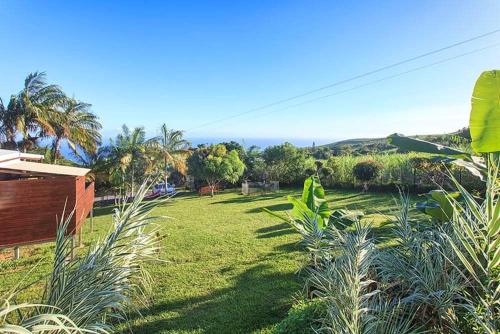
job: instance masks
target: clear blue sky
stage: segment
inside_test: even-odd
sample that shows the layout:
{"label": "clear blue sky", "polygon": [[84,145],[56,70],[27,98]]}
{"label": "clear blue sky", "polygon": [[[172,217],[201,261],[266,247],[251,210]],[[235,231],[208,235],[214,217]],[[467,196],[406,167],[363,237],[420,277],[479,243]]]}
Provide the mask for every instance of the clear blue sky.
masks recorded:
{"label": "clear blue sky", "polygon": [[[133,126],[143,125],[152,133],[164,122],[174,128],[187,130],[214,119],[222,118],[306,91],[489,31],[500,28],[500,2],[496,0],[460,1],[453,0],[389,1],[140,1],[135,2],[87,1],[4,1],[0,2],[0,40],[2,44],[0,67],[0,96],[4,99],[20,89],[25,76],[32,71],[46,71],[50,82],[60,84],[67,93],[93,105],[93,110],[101,118],[106,134],[112,134],[123,123]],[[486,51],[288,110],[269,113],[288,104],[188,132],[187,137],[278,138],[306,138],[326,141],[339,138],[384,136],[394,132],[409,134],[452,131],[467,124],[471,92],[475,79],[481,71],[500,67],[500,46]],[[317,96],[338,91],[485,46],[500,42],[500,33],[427,58],[289,103],[293,104]]]}

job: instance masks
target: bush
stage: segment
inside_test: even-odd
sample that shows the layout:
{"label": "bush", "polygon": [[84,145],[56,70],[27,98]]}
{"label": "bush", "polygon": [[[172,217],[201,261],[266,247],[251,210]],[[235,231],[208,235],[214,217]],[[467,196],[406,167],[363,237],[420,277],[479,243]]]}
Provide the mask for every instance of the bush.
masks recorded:
{"label": "bush", "polygon": [[321,325],[317,320],[325,316],[325,312],[324,312],[326,304],[323,300],[317,299],[309,301],[302,301],[292,306],[288,313],[287,317],[284,319],[273,329],[272,334],[301,334],[316,333],[320,329]]}
{"label": "bush", "polygon": [[379,175],[381,170],[383,166],[379,162],[372,160],[368,160],[357,163],[353,168],[353,174],[358,180],[363,182],[365,190],[369,189],[368,188],[368,182],[372,181]]}

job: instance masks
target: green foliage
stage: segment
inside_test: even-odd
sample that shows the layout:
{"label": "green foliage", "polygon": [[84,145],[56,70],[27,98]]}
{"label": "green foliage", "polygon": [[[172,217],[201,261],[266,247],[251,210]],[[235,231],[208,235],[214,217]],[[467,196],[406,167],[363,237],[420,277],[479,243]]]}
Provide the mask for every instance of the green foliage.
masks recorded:
{"label": "green foliage", "polygon": [[[316,214],[323,219],[327,221],[331,213],[328,208],[328,204],[325,199],[325,193],[323,188],[318,177],[316,176],[312,176],[304,181],[304,185],[302,194],[301,201],[306,204],[307,208]],[[322,221],[319,225],[321,226],[326,225]]]}
{"label": "green foliage", "polygon": [[486,196],[484,200],[475,199],[452,175],[451,178],[460,194],[435,191],[428,194],[429,200],[426,209],[440,220],[441,224],[429,224],[425,221],[412,222],[408,196],[402,193],[400,209],[389,229],[393,247],[377,249],[368,227],[361,225],[355,216],[354,229],[334,229],[332,224],[326,229],[320,230],[308,220],[307,214],[303,214],[302,229],[303,241],[313,261],[308,267],[310,272],[307,282],[308,291],[327,303],[327,313],[322,319],[322,330],[331,333],[452,333],[497,333],[500,327],[498,316],[500,309],[500,240],[500,185],[498,181],[500,162],[499,156],[491,154],[489,158]]}
{"label": "green foliage", "polygon": [[245,166],[238,156],[238,152],[235,150],[228,152],[225,146],[221,144],[198,148],[188,159],[187,162],[190,174],[197,178],[204,180],[212,189],[222,181],[233,183],[237,182],[243,174]]}
{"label": "green foliage", "polygon": [[356,178],[361,181],[366,182],[372,181],[374,179],[378,176],[383,166],[379,163],[373,160],[365,160],[367,161],[362,161],[356,164],[353,168],[353,173]]}
{"label": "green foliage", "polygon": [[434,143],[419,139],[408,137],[398,134],[393,134],[388,137],[388,142],[393,145],[398,147],[400,150],[405,151],[423,152],[426,153],[442,155],[451,156],[463,157],[467,155],[467,153],[460,150]]}
{"label": "green foliage", "polygon": [[117,135],[115,140],[113,141],[101,151],[106,160],[105,163],[108,170],[110,182],[116,187],[120,187],[127,193],[134,195],[136,185],[142,183],[146,176],[145,173],[147,166],[149,157],[146,153],[146,144],[145,131],[143,127],[138,127],[131,130],[125,125],[122,125],[122,132]]}
{"label": "green foliage", "polygon": [[326,302],[320,299],[315,299],[308,301],[301,301],[293,305],[289,311],[287,317],[280,322],[271,332],[273,334],[312,334],[316,333],[320,330],[321,324],[318,320],[325,316],[325,310]]}
{"label": "green foliage", "polygon": [[373,184],[383,185],[390,184],[407,184],[409,185],[413,183],[413,169],[410,163],[411,159],[418,155],[412,153],[408,154],[393,154],[387,155],[383,154],[363,156],[338,156],[330,158],[324,166],[330,168],[332,172],[329,177],[325,177],[326,184],[333,186],[337,185],[344,186],[354,186],[356,179],[353,174],[354,166],[360,162],[368,160],[376,161],[382,166],[380,170],[379,176],[376,180],[372,180]]}
{"label": "green foliage", "polygon": [[457,192],[449,193],[443,190],[432,190],[426,194],[427,200],[423,202],[418,203],[416,207],[421,211],[432,217],[440,222],[445,222],[450,221],[453,217],[454,209],[452,205],[451,199],[456,199],[461,195]]}
{"label": "green foliage", "polygon": [[189,149],[190,143],[183,138],[184,131],[169,129],[165,123],[160,127],[160,134],[157,136],[147,140],[144,147],[148,150],[148,154],[156,157],[156,161],[163,163],[153,163],[151,169],[163,174],[165,188],[168,182],[168,178],[171,172],[177,172],[185,177],[186,173],[186,159],[190,153]]}
{"label": "green foliage", "polygon": [[29,74],[24,81],[24,87],[19,93],[12,95],[6,107],[0,98],[0,147],[5,149],[34,150],[37,146],[41,138],[48,138],[52,140],[50,161],[54,162],[60,157],[60,146],[62,141],[66,141],[75,155],[79,155],[81,151],[91,154],[95,154],[101,139],[100,132],[101,126],[96,115],[89,111],[91,105],[67,96],[59,86],[52,84],[47,84],[45,72],[35,72]]}
{"label": "green foliage", "polygon": [[472,146],[475,151],[480,153],[500,151],[500,70],[484,71],[476,81],[472,96],[472,108],[470,116],[470,131],[472,139]]}
{"label": "green foliage", "polygon": [[[84,255],[74,260],[70,260],[73,249],[71,241],[72,235],[67,233],[72,214],[63,219],[58,227],[52,269],[46,284],[41,303],[37,305],[24,304],[13,306],[8,304],[9,298],[0,310],[0,332],[13,333],[111,333],[116,332],[115,325],[127,318],[128,313],[134,309],[134,303],[147,304],[151,287],[151,278],[144,265],[147,261],[156,259],[160,240],[157,228],[152,227],[153,217],[149,217],[150,210],[160,202],[142,202],[148,189],[148,183],[143,183],[134,200],[130,204],[122,203],[115,211],[113,217],[113,229],[100,241],[91,246]],[[14,317],[14,324],[6,322],[7,315],[15,309],[26,312]]]}
{"label": "green foliage", "polygon": [[483,333],[494,334],[500,331],[500,287],[500,184],[499,180],[500,166],[500,157],[493,153],[488,158],[488,176],[486,180],[487,187],[484,201],[479,201],[474,197],[454,178],[452,179],[461,195],[462,203],[453,198],[449,198],[453,209],[453,217],[452,221],[453,233],[448,234],[447,238],[462,266],[460,267],[462,275],[469,277],[474,288],[473,293],[462,292],[462,305],[473,317],[474,323],[480,328]]}
{"label": "green foliage", "polygon": [[281,145],[271,146],[265,149],[263,153],[263,157],[267,166],[267,171],[271,180],[276,180],[283,184],[288,184],[288,185],[300,183],[306,178],[305,171],[308,167],[313,167],[312,163],[307,161],[305,152],[302,150],[289,143],[285,143]]}

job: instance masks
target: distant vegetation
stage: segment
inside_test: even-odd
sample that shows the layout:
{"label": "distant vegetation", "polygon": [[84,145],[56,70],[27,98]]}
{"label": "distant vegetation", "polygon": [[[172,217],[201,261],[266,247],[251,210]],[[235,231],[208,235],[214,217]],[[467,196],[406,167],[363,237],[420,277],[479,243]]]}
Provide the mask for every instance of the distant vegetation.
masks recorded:
{"label": "distant vegetation", "polygon": [[[121,132],[105,146],[101,146],[100,124],[97,116],[90,111],[90,104],[67,97],[59,86],[47,83],[45,73],[32,73],[26,78],[23,89],[19,93],[12,95],[7,106],[0,99],[0,148],[15,149],[45,154],[48,161],[66,164],[73,164],[92,169],[90,176],[95,181],[97,193],[124,191],[132,194],[147,175],[159,174],[163,181],[183,185],[188,175],[195,176],[195,186],[222,184],[229,186],[238,185],[242,180],[261,181],[278,181],[283,185],[298,186],[310,175],[320,169],[323,183],[327,186],[354,188],[363,186],[382,189],[406,186],[413,190],[424,190],[437,184],[445,186],[443,165],[432,160],[430,155],[420,155],[403,151],[392,145],[384,138],[346,140],[326,145],[300,148],[288,143],[268,147],[263,150],[255,146],[247,148],[234,141],[221,143],[230,157],[233,150],[243,165],[243,172],[232,173],[231,177],[225,176],[208,176],[207,171],[203,173],[192,157],[189,169],[188,160],[189,156],[205,156],[210,147],[203,145],[193,149],[182,131],[168,128],[166,124],[161,125],[155,138],[146,138],[146,130],[142,126],[131,129],[124,125]],[[461,149],[470,153],[471,136],[467,127],[451,134],[418,136],[414,137]],[[361,180],[355,177],[354,166],[372,160],[378,167],[378,173],[368,180]],[[454,172],[469,189],[482,188],[463,168],[453,167]],[[72,150],[72,161],[61,156],[60,147],[66,142]],[[223,163],[220,168],[228,167]]]}
{"label": "distant vegetation", "polygon": [[[397,147],[388,143],[386,138],[363,138],[359,139],[350,139],[337,142],[316,147],[311,149],[312,153],[320,159],[328,158],[329,155],[358,155],[377,154],[381,153],[388,154],[394,153],[398,151]],[[411,136],[414,138],[432,142],[446,146],[457,147],[464,149],[470,149],[471,138],[469,128],[466,127],[454,132],[446,134],[426,135]],[[322,153],[327,155],[327,157],[321,155]]]}

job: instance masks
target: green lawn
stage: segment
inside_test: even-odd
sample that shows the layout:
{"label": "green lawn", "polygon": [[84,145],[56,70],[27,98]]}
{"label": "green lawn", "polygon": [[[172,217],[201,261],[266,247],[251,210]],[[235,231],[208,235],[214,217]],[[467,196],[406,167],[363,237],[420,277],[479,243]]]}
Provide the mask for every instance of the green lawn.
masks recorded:
{"label": "green lawn", "polygon": [[[171,218],[160,220],[165,236],[161,258],[166,262],[149,265],[155,283],[152,303],[149,308],[141,309],[142,317],[132,315],[129,324],[134,333],[255,333],[264,332],[282,319],[302,287],[296,272],[306,260],[296,243],[300,238],[292,229],[261,211],[265,207],[275,211],[283,211],[290,208],[285,195],[300,194],[298,190],[283,190],[279,193],[257,196],[245,196],[232,192],[224,192],[212,198],[188,194],[182,194],[165,205],[154,210],[154,215],[164,215]],[[33,299],[40,293],[43,279],[49,270],[53,244],[46,244],[23,249],[23,258],[17,261],[0,259],[0,294],[8,291],[20,282],[22,286],[36,282],[20,294],[20,300]],[[393,195],[375,193],[367,194],[345,191],[327,191],[330,206],[336,208],[345,207],[364,210],[368,215],[363,219],[377,226],[386,219],[394,206]],[[89,234],[89,223],[85,228],[84,242],[86,246],[109,229],[111,207],[96,208],[94,233]]]}

